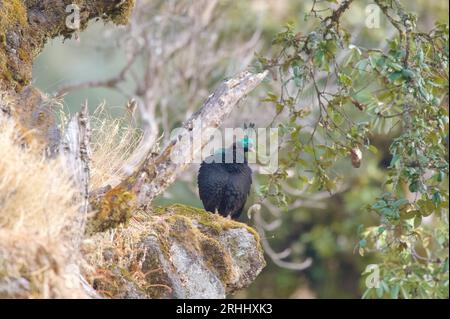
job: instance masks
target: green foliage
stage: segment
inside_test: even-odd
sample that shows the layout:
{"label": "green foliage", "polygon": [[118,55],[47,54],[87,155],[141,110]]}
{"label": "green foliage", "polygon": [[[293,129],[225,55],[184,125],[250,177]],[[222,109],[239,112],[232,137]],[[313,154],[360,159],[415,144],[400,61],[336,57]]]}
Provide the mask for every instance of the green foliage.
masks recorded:
{"label": "green foliage", "polygon": [[[448,25],[438,23],[430,33],[416,32],[415,27],[415,16],[406,12],[398,1],[376,1],[387,18],[398,31],[398,35],[389,41],[386,49],[367,48],[350,42],[349,32],[339,25],[341,10],[335,10],[329,17],[320,17],[315,10],[310,14],[320,22],[317,28],[308,34],[297,32],[294,24],[290,23],[274,38],[273,45],[279,49],[274,58],[258,57],[260,67],[269,69],[273,77],[280,85],[279,93],[270,92],[263,101],[274,106],[277,116],[284,115],[288,122],[274,119],[273,125],[279,126],[282,142],[280,164],[277,172],[270,176],[260,188],[260,197],[287,208],[291,200],[283,192],[281,186],[284,182],[299,189],[305,187],[311,193],[323,190],[332,193],[347,180],[339,174],[339,166],[350,162],[355,169],[364,161],[361,150],[376,154],[379,150],[370,142],[373,136],[380,133],[389,136],[395,135],[388,147],[392,157],[382,185],[383,195],[366,203],[366,213],[379,215],[379,226],[363,226],[358,233],[357,251],[364,257],[367,253],[374,255],[382,273],[379,288],[369,288],[363,293],[363,298],[448,298],[448,130],[449,126],[448,107]],[[313,97],[310,105],[303,103],[309,95]],[[304,124],[314,120],[314,125]]]}

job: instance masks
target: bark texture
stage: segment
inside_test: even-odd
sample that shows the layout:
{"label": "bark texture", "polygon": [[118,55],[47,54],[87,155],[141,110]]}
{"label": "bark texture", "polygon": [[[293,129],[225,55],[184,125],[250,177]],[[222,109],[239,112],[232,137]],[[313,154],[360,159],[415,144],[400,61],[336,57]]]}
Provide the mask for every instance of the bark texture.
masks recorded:
{"label": "bark texture", "polygon": [[[100,18],[106,21],[112,21],[117,24],[126,24],[134,4],[134,0],[123,1],[119,0],[0,0],[0,89],[7,90],[11,89],[19,92],[30,83],[33,60],[39,53],[48,39],[60,36],[68,38],[74,33],[84,29],[90,20]],[[71,13],[69,5],[76,5],[80,10],[79,30],[67,26],[66,19]]]}

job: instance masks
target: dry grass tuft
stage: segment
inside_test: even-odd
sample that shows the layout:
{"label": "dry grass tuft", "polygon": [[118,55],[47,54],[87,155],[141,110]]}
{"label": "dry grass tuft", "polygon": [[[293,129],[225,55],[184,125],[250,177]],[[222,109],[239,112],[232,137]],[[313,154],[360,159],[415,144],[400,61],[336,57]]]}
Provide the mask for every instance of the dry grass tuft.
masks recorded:
{"label": "dry grass tuft", "polygon": [[124,175],[123,167],[130,156],[139,143],[142,137],[142,131],[134,127],[130,124],[131,120],[125,117],[119,118],[112,117],[105,109],[105,105],[101,104],[95,111],[91,118],[92,138],[92,153],[93,153],[91,165],[91,187],[93,189],[107,185],[116,185],[123,179]]}
{"label": "dry grass tuft", "polygon": [[83,242],[82,251],[86,261],[83,267],[84,273],[88,281],[95,286],[98,292],[107,297],[118,298],[126,290],[123,287],[126,281],[127,285],[132,284],[140,290],[148,286],[146,275],[141,270],[145,255],[141,243],[143,234],[148,235],[149,229],[152,229],[153,223],[148,221],[148,216],[141,212],[136,212],[136,214],[126,227],[120,226],[116,229],[109,230],[105,232],[97,234]]}
{"label": "dry grass tuft", "polygon": [[[67,276],[73,275],[71,266],[82,263],[87,272],[94,275],[102,274],[105,264],[103,259],[104,249],[111,250],[111,241],[107,239],[112,233],[98,234],[95,238],[103,238],[103,244],[92,246],[91,257],[85,260],[74,244],[74,239],[81,234],[74,222],[78,213],[78,204],[74,202],[76,192],[61,160],[57,159],[51,160],[46,159],[38,145],[23,146],[23,136],[19,136],[12,120],[3,118],[1,112],[7,113],[7,105],[3,99],[0,111],[0,297],[38,298],[79,297],[87,296],[76,286],[72,286]],[[142,137],[141,131],[128,124],[126,118],[116,119],[106,112],[102,104],[92,116],[92,143],[91,188],[117,184],[123,176],[121,168]],[[118,254],[120,260],[116,260],[119,265],[125,265],[134,253],[132,248],[136,240],[122,233],[122,237],[117,239],[114,249],[125,249]],[[68,118],[61,117],[62,127]],[[87,243],[92,239],[86,238]]]}
{"label": "dry grass tuft", "polygon": [[0,229],[6,229],[19,232],[30,232],[37,236],[58,236],[65,226],[68,218],[76,213],[77,208],[72,202],[74,194],[69,178],[64,173],[64,169],[59,161],[46,161],[43,155],[35,152],[32,145],[28,147],[22,147],[17,141],[21,138],[15,135],[15,128],[10,122],[2,121],[0,125],[0,203],[1,207],[0,218]]}
{"label": "dry grass tuft", "polygon": [[25,147],[20,145],[21,136],[17,136],[14,124],[0,117],[0,296],[34,297],[41,298],[67,296],[73,295],[75,291],[70,294],[63,293],[67,288],[64,281],[64,267],[68,263],[73,251],[71,238],[76,230],[70,227],[78,208],[73,199],[75,192],[68,177],[64,173],[64,169],[59,161],[46,161],[33,145]]}

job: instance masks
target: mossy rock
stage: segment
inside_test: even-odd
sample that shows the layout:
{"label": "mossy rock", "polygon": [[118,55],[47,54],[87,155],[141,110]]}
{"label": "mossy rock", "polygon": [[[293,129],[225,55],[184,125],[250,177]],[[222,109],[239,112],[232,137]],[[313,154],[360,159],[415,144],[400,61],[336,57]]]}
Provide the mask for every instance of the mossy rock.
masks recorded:
{"label": "mossy rock", "polygon": [[[119,243],[120,251],[128,251],[130,255],[119,257],[122,262],[119,266],[116,258],[112,259],[108,265],[102,263],[101,268],[125,268],[134,275],[129,276],[134,286],[139,286],[141,290],[145,292],[147,298],[224,298],[229,294],[248,286],[257,276],[265,265],[265,261],[257,232],[247,225],[195,208],[177,204],[167,207],[157,208],[150,212],[143,212],[133,217],[128,226],[115,231],[115,235],[119,238],[133,238],[129,244]],[[113,297],[124,296],[124,291],[118,292],[115,285],[115,292]],[[145,278],[138,283],[134,278]],[[117,241],[113,240],[112,245],[117,245]],[[103,284],[101,290],[107,290]],[[121,287],[128,287],[121,282]]]}

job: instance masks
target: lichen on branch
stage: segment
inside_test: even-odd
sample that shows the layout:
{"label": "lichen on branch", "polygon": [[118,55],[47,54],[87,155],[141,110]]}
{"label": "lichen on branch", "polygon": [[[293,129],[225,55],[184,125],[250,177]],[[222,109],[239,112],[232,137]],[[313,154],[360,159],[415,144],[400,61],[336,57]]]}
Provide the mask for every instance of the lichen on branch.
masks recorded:
{"label": "lichen on branch", "polygon": [[32,63],[43,47],[47,40],[59,36],[69,38],[77,30],[66,26],[66,19],[72,12],[67,9],[69,5],[76,5],[79,9],[80,26],[79,30],[84,30],[91,19],[102,19],[106,22],[111,21],[117,24],[126,24],[134,6],[134,0],[119,1],[101,0],[0,0],[0,89],[20,91],[31,82]]}

